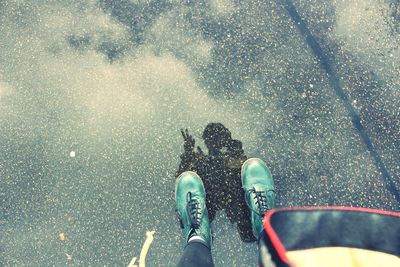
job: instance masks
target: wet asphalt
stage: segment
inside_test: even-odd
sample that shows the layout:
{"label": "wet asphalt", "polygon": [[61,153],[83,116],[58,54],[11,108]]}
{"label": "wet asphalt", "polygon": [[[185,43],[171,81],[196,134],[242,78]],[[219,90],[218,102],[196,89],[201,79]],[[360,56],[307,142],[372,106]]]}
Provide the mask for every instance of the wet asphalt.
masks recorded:
{"label": "wet asphalt", "polygon": [[[195,1],[78,1],[47,3],[43,1],[28,3],[9,0],[0,4],[0,73],[0,266],[127,266],[133,257],[138,257],[148,231],[156,231],[146,262],[148,266],[174,266],[180,256],[184,243],[174,211],[174,177],[183,149],[180,128],[188,128],[202,148],[201,131],[209,121],[222,122],[231,130],[233,137],[242,141],[246,155],[265,159],[275,179],[278,207],[297,206],[356,206],[398,211],[400,206],[400,94],[399,5],[394,1],[363,0],[355,1],[253,1],[246,3],[231,0]],[[212,251],[217,266],[256,266],[257,244],[244,244],[224,213],[218,213],[212,225],[214,240]]]}

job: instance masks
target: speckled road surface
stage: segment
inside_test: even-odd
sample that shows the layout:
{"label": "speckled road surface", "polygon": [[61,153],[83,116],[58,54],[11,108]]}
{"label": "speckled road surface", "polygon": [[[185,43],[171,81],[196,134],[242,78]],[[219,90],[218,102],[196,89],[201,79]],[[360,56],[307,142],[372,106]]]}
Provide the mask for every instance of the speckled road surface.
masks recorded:
{"label": "speckled road surface", "polygon": [[[154,239],[147,257],[147,266],[175,266],[184,245],[175,215],[173,198],[174,176],[183,147],[179,128],[189,128],[200,146],[201,131],[208,122],[221,122],[230,129],[234,138],[242,141],[247,155],[265,159],[275,177],[278,206],[351,205],[399,211],[400,169],[400,8],[396,0],[319,1],[315,0],[273,1],[236,1],[232,0],[178,1],[121,0],[117,1],[37,1],[4,0],[0,4],[0,266],[127,266],[133,257],[138,257],[147,231],[155,230]],[[256,266],[257,245],[241,243],[235,228],[221,212],[213,223],[214,236],[213,255],[217,266]]]}

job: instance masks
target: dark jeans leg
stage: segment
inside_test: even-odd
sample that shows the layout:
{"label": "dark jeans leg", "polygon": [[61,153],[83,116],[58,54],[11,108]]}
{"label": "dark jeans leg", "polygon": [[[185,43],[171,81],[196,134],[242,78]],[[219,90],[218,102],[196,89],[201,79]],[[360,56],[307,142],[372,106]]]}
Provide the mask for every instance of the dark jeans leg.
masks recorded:
{"label": "dark jeans leg", "polygon": [[178,267],[213,267],[214,265],[212,257],[210,248],[209,248],[202,242],[198,240],[194,240],[194,241],[189,242],[184,249],[183,255],[182,256],[177,266]]}

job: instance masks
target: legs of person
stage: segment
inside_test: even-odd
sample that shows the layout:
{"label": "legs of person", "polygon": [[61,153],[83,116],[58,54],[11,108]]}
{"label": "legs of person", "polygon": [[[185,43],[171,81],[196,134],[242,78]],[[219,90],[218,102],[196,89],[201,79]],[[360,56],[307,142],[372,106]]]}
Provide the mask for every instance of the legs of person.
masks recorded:
{"label": "legs of person", "polygon": [[243,193],[243,197],[237,206],[238,208],[238,212],[239,212],[236,217],[237,219],[237,226],[238,232],[240,237],[243,242],[252,242],[257,241],[257,238],[253,235],[252,231],[252,227],[251,216],[250,212],[244,201],[244,195]]}
{"label": "legs of person", "polygon": [[[252,230],[252,226],[249,208],[248,208],[244,199],[245,195],[243,190],[240,185],[238,188],[231,191],[231,201],[226,208],[226,212],[227,216],[231,223],[237,223],[237,229],[240,237],[243,242],[253,242],[257,240],[253,235]],[[238,174],[238,179],[240,176]]]}
{"label": "legs of person", "polygon": [[183,254],[177,266],[191,266],[195,267],[214,266],[211,253],[211,232],[207,208],[206,205],[206,196],[204,186],[202,181],[196,173],[189,171],[187,171],[178,176],[175,186],[175,197],[178,216],[181,221],[181,225],[186,244]]}
{"label": "legs of person", "polygon": [[[215,204],[215,202],[211,197],[207,197],[206,202],[206,203],[209,219],[210,224],[214,219],[216,214],[216,212],[218,208]],[[205,191],[208,192],[210,191]]]}
{"label": "legs of person", "polygon": [[205,267],[214,266],[212,257],[211,250],[208,246],[199,240],[192,240],[194,241],[189,241],[185,247],[184,251],[178,264],[177,267]]}

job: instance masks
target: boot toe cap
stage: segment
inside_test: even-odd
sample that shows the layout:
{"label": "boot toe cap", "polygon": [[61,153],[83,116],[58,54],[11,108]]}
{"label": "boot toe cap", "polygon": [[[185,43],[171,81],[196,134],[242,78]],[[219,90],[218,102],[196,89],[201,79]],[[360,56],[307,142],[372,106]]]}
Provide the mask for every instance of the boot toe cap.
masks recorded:
{"label": "boot toe cap", "polygon": [[273,181],[271,173],[265,163],[261,159],[255,158],[250,158],[243,163],[241,173],[242,185],[246,188],[252,185],[253,184],[262,183],[260,184],[265,184],[271,186],[273,186]]}

